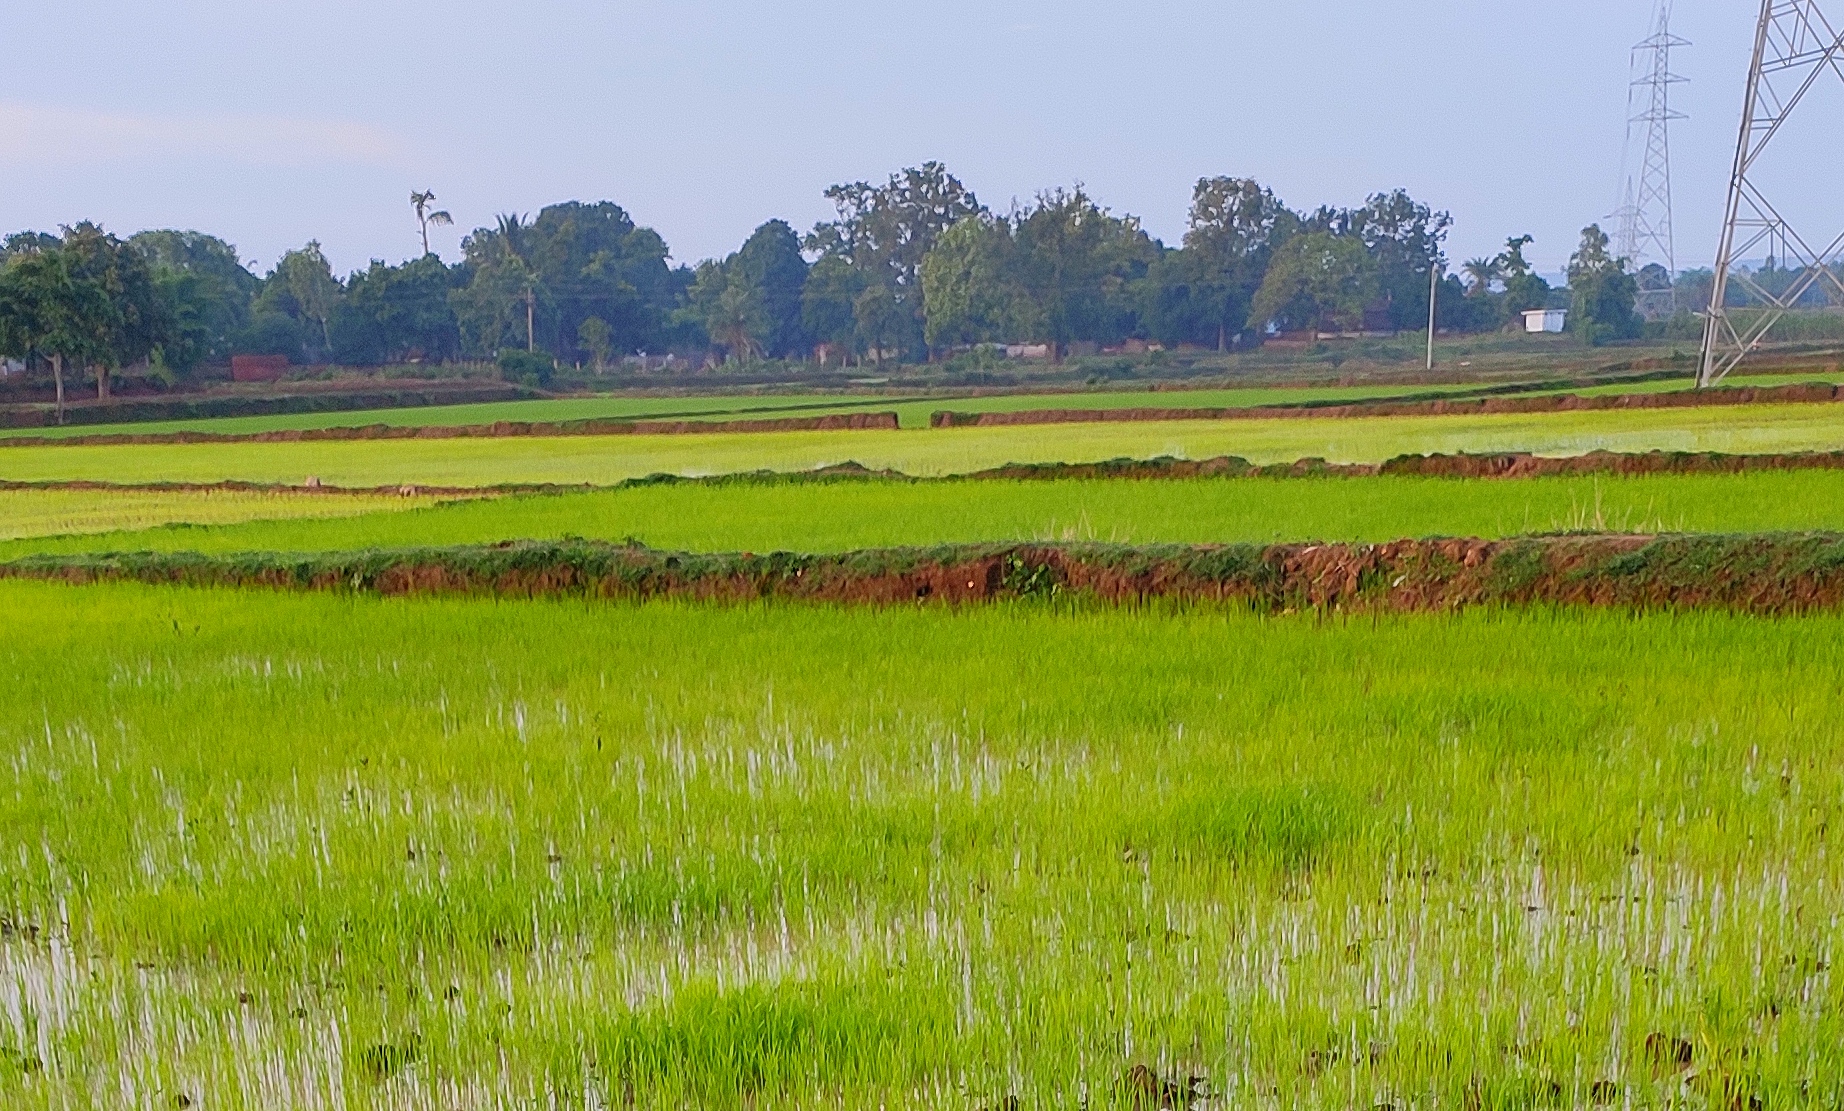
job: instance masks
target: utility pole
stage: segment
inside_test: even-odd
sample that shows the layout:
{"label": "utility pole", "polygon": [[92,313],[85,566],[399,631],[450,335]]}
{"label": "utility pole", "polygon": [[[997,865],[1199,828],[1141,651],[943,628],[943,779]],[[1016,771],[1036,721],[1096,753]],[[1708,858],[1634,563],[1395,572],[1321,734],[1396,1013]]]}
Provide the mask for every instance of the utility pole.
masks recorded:
{"label": "utility pole", "polygon": [[1671,122],[1689,118],[1671,107],[1671,88],[1685,81],[1671,71],[1672,50],[1692,44],[1670,32],[1673,0],[1658,0],[1650,37],[1633,47],[1633,79],[1629,91],[1628,123],[1621,181],[1621,207],[1616,214],[1616,255],[1626,259],[1636,273],[1650,266],[1662,266],[1667,280],[1647,288],[1643,277],[1636,307],[1649,320],[1667,319],[1676,312],[1675,280],[1676,268],[1669,130]]}
{"label": "utility pole", "polygon": [[1427,337],[1427,352],[1426,369],[1431,372],[1434,368],[1435,360],[1436,310],[1437,306],[1438,284],[1441,268],[1437,255],[1430,263],[1430,279],[1429,294],[1430,300]]}
{"label": "utility pole", "polygon": [[[1698,385],[1704,389],[1718,384],[1757,348],[1779,320],[1815,290],[1844,297],[1844,284],[1833,267],[1844,258],[1844,234],[1825,229],[1824,238],[1805,238],[1779,211],[1768,195],[1762,161],[1785,124],[1819,82],[1844,81],[1844,38],[1829,23],[1816,0],[1762,0],[1720,243],[1706,318]],[[1786,263],[1796,276],[1783,292],[1771,293],[1739,266],[1761,247]],[[1739,318],[1729,315],[1729,293],[1733,286],[1751,300],[1749,313]],[[1808,166],[1806,176],[1825,172],[1822,166]],[[1821,103],[1807,110],[1813,113],[1827,112]]]}
{"label": "utility pole", "polygon": [[535,352],[535,286],[528,281],[526,302],[527,307],[528,352]]}

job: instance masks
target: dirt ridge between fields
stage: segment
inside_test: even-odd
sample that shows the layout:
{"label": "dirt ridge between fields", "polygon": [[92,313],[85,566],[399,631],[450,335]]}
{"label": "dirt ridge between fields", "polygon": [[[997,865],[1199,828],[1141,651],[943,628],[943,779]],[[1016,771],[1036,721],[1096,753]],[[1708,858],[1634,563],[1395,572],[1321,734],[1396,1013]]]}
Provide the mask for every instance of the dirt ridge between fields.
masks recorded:
{"label": "dirt ridge between fields", "polygon": [[1832,403],[1844,398],[1844,387],[1819,383],[1768,387],[1726,387],[1707,390],[1586,396],[1573,393],[1533,396],[1500,396],[1409,401],[1381,400],[1329,405],[1292,405],[1227,408],[1046,409],[976,413],[940,411],[931,414],[932,428],[1023,426],[1080,423],[1138,423],[1194,420],[1339,419],[1388,417],[1554,413],[1620,410],[1678,409],[1766,404],[1805,404]]}
{"label": "dirt ridge between fields", "polygon": [[1672,452],[1621,453],[1598,451],[1563,458],[1515,453],[1404,455],[1376,464],[1335,464],[1316,457],[1283,464],[1256,464],[1235,455],[1190,461],[1165,457],[1148,460],[1119,459],[1092,463],[1008,464],[962,475],[920,476],[848,463],[800,472],[758,471],[709,476],[649,475],[609,485],[525,483],[459,486],[406,483],[371,486],[270,483],[249,481],[120,483],[92,480],[0,481],[0,491],[85,491],[105,493],[247,493],[316,496],[399,496],[474,497],[587,493],[664,485],[713,486],[768,486],[862,482],[926,484],[996,481],[1045,482],[1083,480],[1155,481],[1206,478],[1237,479],[1409,477],[1510,480],[1555,477],[1736,474],[1771,471],[1844,470],[1844,450],[1837,451],[1763,454]]}
{"label": "dirt ridge between fields", "polygon": [[635,435],[662,435],[871,430],[898,430],[900,417],[895,412],[863,412],[800,417],[723,420],[589,420],[554,422],[497,422],[482,425],[430,426],[378,424],[320,429],[294,429],[249,433],[198,432],[81,434],[65,437],[0,437],[0,447],[137,446],[209,444],[521,438]]}
{"label": "dirt ridge between fields", "polygon": [[1844,534],[1776,534],[1753,536],[1565,535],[1504,540],[1438,539],[1369,544],[1210,545],[980,544],[861,551],[836,555],[675,553],[595,541],[518,542],[487,546],[290,556],[269,554],[211,557],[188,552],[38,557],[0,564],[0,577],[84,584],[110,582],[340,592],[388,596],[575,597],[633,601],[677,599],[717,603],[776,601],[855,605],[967,605],[1066,598],[1126,606],[1162,600],[1240,604],[1263,612],[1328,611],[1377,612],[1450,611],[1483,606],[1561,605],[1648,610],[1719,610],[1768,615],[1837,610],[1844,604]]}

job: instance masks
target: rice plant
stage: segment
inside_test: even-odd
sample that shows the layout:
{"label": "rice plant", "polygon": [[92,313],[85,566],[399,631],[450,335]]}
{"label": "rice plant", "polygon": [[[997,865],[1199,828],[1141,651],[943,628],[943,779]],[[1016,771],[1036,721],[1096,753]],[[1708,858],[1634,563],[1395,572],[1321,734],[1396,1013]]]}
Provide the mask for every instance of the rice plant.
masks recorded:
{"label": "rice plant", "polygon": [[0,489],[0,540],[144,530],[175,525],[209,526],[263,520],[305,519],[320,520],[423,508],[438,504],[437,499],[425,496],[317,495],[229,490],[113,491],[70,489]]}
{"label": "rice plant", "polygon": [[0,448],[0,481],[214,482],[229,479],[300,485],[311,475],[330,485],[364,488],[387,486],[481,487],[508,484],[606,485],[658,473],[698,475],[804,471],[847,462],[920,476],[970,473],[1015,463],[1236,455],[1264,465],[1317,457],[1335,462],[1374,463],[1405,454],[1518,451],[1570,456],[1591,451],[1712,451],[1746,454],[1844,448],[1844,405],[1808,404],[1707,408],[1451,416],[1240,420],[856,431],[491,439],[139,445],[40,445]]}
{"label": "rice plant", "polygon": [[[1756,472],[1736,474],[1477,480],[1398,477],[1267,479],[993,481],[930,483],[883,481],[645,485],[607,491],[462,501],[405,512],[403,505],[336,521],[270,521],[0,542],[0,561],[28,554],[116,551],[297,552],[445,546],[527,539],[634,539],[667,551],[831,552],[946,543],[1095,540],[1110,543],[1262,543],[1312,540],[1373,542],[1434,536],[1498,538],[1537,533],[1599,531],[1740,533],[1811,530],[1844,531],[1844,472]],[[0,530],[32,531],[8,517],[17,512],[29,521],[51,512],[23,495],[0,499]]]}
{"label": "rice plant", "polygon": [[1836,977],[1844,878],[1828,846],[1844,785],[1844,619],[1530,611],[1347,620],[1261,618],[1225,611],[1090,611],[1040,603],[959,612],[351,598],[4,583],[0,736],[0,1100],[19,1108],[1242,1107],[1834,1106],[1844,1068]]}

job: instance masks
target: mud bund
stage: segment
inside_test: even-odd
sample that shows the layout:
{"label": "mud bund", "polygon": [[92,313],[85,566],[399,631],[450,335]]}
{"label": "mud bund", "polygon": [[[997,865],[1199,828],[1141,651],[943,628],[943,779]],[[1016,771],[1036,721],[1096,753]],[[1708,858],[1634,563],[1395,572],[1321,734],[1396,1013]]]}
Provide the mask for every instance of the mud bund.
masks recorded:
{"label": "mud bund", "polygon": [[970,412],[937,411],[930,416],[932,428],[982,427],[1082,423],[1130,423],[1208,420],[1325,419],[1551,413],[1620,410],[1704,408],[1761,404],[1825,404],[1844,399],[1844,388],[1823,384],[1802,384],[1774,387],[1727,388],[1647,394],[1640,393],[1591,396],[1577,394],[1387,401],[1228,408],[1036,409],[1011,412]]}
{"label": "mud bund", "polygon": [[637,435],[675,435],[820,431],[897,430],[900,422],[896,412],[859,412],[805,417],[699,421],[695,420],[588,420],[565,422],[504,422],[462,426],[374,425],[300,430],[283,430],[245,434],[199,432],[79,434],[55,438],[15,437],[0,439],[0,447],[28,447],[320,442],[406,440],[484,439]]}
{"label": "mud bund", "polygon": [[567,596],[615,600],[681,599],[733,604],[770,600],[851,605],[964,605],[1068,599],[1129,606],[1163,599],[1234,604],[1262,611],[1446,611],[1473,607],[1551,605],[1677,610],[1712,609],[1771,615],[1837,610],[1844,601],[1844,534],[1783,534],[1754,536],[1552,536],[1499,541],[1444,539],[1385,543],[1257,546],[972,545],[862,551],[837,555],[673,553],[597,542],[517,543],[478,547],[364,552],[301,557],[266,554],[220,557],[181,553],[27,558],[0,566],[0,578],[350,592],[383,595]]}

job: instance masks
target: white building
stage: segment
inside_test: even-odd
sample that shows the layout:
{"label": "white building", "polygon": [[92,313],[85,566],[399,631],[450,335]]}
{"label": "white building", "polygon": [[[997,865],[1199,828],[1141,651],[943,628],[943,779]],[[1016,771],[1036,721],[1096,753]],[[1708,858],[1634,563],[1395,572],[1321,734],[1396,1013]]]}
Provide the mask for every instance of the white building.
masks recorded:
{"label": "white building", "polygon": [[1539,309],[1526,311],[1523,314],[1526,332],[1531,334],[1548,333],[1560,333],[1566,330],[1568,310],[1562,309]]}

